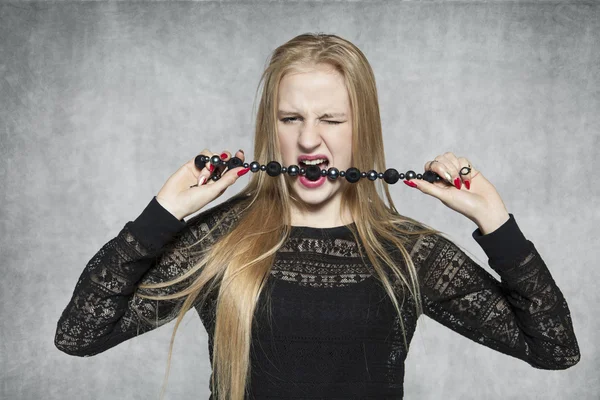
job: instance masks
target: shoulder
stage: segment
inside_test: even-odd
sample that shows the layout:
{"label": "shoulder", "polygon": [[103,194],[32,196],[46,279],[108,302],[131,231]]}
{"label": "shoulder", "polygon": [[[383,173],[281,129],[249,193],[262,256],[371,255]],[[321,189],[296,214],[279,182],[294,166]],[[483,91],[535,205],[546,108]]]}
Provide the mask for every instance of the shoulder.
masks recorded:
{"label": "shoulder", "polygon": [[398,220],[393,223],[391,230],[394,237],[399,239],[406,244],[407,250],[409,250],[416,245],[425,242],[429,242],[436,241],[443,237],[442,232],[416,219],[400,214],[396,214]]}
{"label": "shoulder", "polygon": [[[400,218],[392,225],[391,232],[394,238],[399,240],[417,268],[429,257],[436,248],[448,246],[454,246],[454,243],[445,236],[445,233],[415,219],[402,215],[396,215]],[[398,249],[388,240],[386,242],[386,248],[392,252],[397,257],[399,257],[398,261],[403,264],[403,258]]]}

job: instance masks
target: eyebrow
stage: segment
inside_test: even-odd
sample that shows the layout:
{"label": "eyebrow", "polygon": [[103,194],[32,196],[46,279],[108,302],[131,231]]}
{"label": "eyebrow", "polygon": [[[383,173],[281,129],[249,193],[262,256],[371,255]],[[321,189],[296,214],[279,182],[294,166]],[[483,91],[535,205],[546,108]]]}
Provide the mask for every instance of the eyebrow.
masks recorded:
{"label": "eyebrow", "polygon": [[[321,118],[331,118],[340,117],[344,117],[347,115],[344,113],[326,113],[321,116]],[[278,116],[282,116],[299,115],[299,113],[295,112],[282,110],[278,110]]]}

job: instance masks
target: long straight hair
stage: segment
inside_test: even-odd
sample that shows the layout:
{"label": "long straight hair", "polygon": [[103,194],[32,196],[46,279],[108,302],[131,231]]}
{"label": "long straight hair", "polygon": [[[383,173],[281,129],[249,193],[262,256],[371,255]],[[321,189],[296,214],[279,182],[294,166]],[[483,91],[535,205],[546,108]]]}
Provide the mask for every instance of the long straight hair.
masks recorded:
{"label": "long straight hair", "polygon": [[[183,275],[171,281],[152,284],[139,284],[140,290],[165,288],[190,278],[192,282],[186,289],[173,294],[161,296],[137,293],[139,297],[156,300],[169,300],[187,296],[178,314],[171,340],[168,361],[167,378],[176,331],[186,312],[199,300],[203,305],[211,291],[218,289],[213,347],[211,386],[216,399],[244,400],[250,369],[251,330],[255,308],[268,278],[276,253],[289,237],[291,230],[291,201],[302,209],[304,204],[292,195],[290,185],[283,175],[273,178],[257,173],[252,175],[246,187],[236,195],[239,205],[224,214],[222,221],[235,212],[238,223],[233,226],[212,245],[197,251],[197,262]],[[343,76],[350,100],[352,113],[352,158],[356,167],[363,171],[372,170],[385,171],[386,165],[375,77],[365,55],[351,42],[333,34],[307,33],[295,37],[274,50],[259,82],[257,93],[264,82],[256,120],[253,159],[264,165],[274,159],[283,165],[279,147],[277,124],[277,101],[280,81],[287,73],[306,71],[317,65],[326,65],[333,68]],[[349,226],[355,240],[363,246],[374,271],[390,298],[400,318],[406,348],[406,332],[401,314],[405,296],[396,296],[406,288],[415,300],[417,317],[423,313],[422,304],[415,266],[407,250],[409,241],[420,235],[436,235],[442,232],[398,213],[388,190],[388,184],[379,179],[372,183],[363,179],[356,183],[344,186],[340,210],[349,209],[356,227]],[[389,253],[395,247],[405,262],[390,258]],[[194,251],[196,245],[202,243],[202,239],[186,248]],[[361,257],[365,257],[362,248],[358,246]],[[389,204],[383,203],[383,192]],[[218,223],[206,235],[210,235]]]}

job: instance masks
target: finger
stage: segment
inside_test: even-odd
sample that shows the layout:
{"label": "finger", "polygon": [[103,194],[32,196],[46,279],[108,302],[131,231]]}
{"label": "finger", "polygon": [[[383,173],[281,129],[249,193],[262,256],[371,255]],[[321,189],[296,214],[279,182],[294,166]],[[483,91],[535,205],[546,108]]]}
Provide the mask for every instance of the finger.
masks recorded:
{"label": "finger", "polygon": [[243,164],[245,161],[245,157],[244,153],[242,149],[240,149],[236,152],[235,156],[241,159]]}
{"label": "finger", "polygon": [[[229,165],[220,165],[213,173],[209,179],[211,180],[211,184],[221,179],[229,170]],[[224,150],[220,155],[222,162],[228,162],[232,158],[230,152]],[[235,154],[235,158],[236,157],[241,160],[243,165],[245,156],[243,150],[239,149]]]}
{"label": "finger", "polygon": [[[235,153],[235,157],[239,158],[242,162],[243,165],[244,159],[244,154],[242,150],[240,149]],[[220,176],[222,176],[229,170],[228,167],[229,166],[225,166]],[[227,158],[226,156],[225,161],[229,161],[231,159],[230,154],[229,152],[224,152],[227,153]]]}
{"label": "finger", "polygon": [[[431,183],[423,179],[419,181],[415,178],[408,181],[411,182],[415,185],[414,187],[423,193],[440,200],[445,204],[449,202],[452,196],[453,189],[448,185],[438,185],[437,182]],[[437,162],[432,165],[438,164]]]}
{"label": "finger", "polygon": [[472,177],[472,173],[473,169],[465,168],[471,165],[469,161],[469,160],[464,157],[459,157],[458,160],[460,167],[459,171],[459,175],[462,181],[465,182],[465,186],[469,191]]}
{"label": "finger", "polygon": [[224,150],[220,155],[221,160],[222,160],[226,161],[230,159],[231,155],[229,151]]}
{"label": "finger", "polygon": [[467,190],[470,190],[471,181],[474,176],[473,168],[469,166],[471,165],[469,160],[464,157],[456,157],[452,152],[447,152],[442,156],[449,160],[452,165],[457,170],[455,175],[453,170],[451,173],[453,176],[453,182],[455,187],[460,190],[462,186],[463,181]]}
{"label": "finger", "polygon": [[237,181],[241,177],[236,174],[240,171],[245,169],[243,165],[229,170],[229,173],[225,174],[215,181],[212,181],[208,186],[212,187],[209,189],[217,191],[216,197],[221,195],[227,188]]}
{"label": "finger", "polygon": [[452,176],[451,175],[449,169],[445,164],[445,162],[448,162],[443,159],[443,156],[437,156],[433,161],[428,161],[425,165],[425,170],[429,170],[436,173],[450,185],[454,185]]}
{"label": "finger", "polygon": [[459,174],[461,178],[463,181],[470,180],[473,178],[473,169],[468,159],[462,157],[460,158],[459,158],[461,165],[460,163],[461,166],[459,170]]}
{"label": "finger", "polygon": [[[210,158],[214,155],[209,149],[203,149],[191,162],[194,167],[194,171],[196,171],[197,177],[197,182],[198,186],[207,184],[212,174],[210,170],[210,165],[211,167],[210,160],[206,162],[204,167],[200,171],[195,165],[195,158],[199,155],[203,155]],[[200,183],[201,178],[203,178],[203,182]]]}
{"label": "finger", "polygon": [[[218,176],[218,180],[226,173],[228,169],[228,165],[218,165],[213,172],[213,176]],[[231,157],[231,153],[229,151],[225,150],[219,155],[221,162],[225,161],[229,161]]]}
{"label": "finger", "polygon": [[442,156],[444,160],[446,160],[445,164],[448,168],[450,174],[452,178],[452,183],[459,191],[462,187],[462,178],[459,173],[461,168],[460,162],[456,156],[451,152],[447,152]]}
{"label": "finger", "polygon": [[[205,166],[208,172],[207,181],[203,184],[207,185],[211,185],[215,182],[219,180],[226,166],[219,164],[214,166],[209,158]],[[212,153],[207,157],[211,158],[217,156],[220,162],[226,160],[230,154],[224,150],[222,153]]]}
{"label": "finger", "polygon": [[[214,183],[213,177],[215,176],[218,177],[217,180],[223,175],[227,167],[226,165],[219,164],[214,167],[211,179]],[[220,161],[225,161],[229,160],[230,156],[231,156],[229,152],[225,150],[222,153],[218,154]]]}

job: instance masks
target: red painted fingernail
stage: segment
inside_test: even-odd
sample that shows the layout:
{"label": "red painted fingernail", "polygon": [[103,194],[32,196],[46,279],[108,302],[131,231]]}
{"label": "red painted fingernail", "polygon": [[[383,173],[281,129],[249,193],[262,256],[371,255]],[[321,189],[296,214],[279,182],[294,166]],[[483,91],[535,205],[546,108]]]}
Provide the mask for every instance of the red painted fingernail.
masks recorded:
{"label": "red painted fingernail", "polygon": [[247,173],[250,169],[249,167],[247,168],[245,168],[237,172],[238,177],[243,175]]}
{"label": "red painted fingernail", "polygon": [[407,180],[402,181],[407,185],[411,187],[415,188],[418,186],[415,183]]}
{"label": "red painted fingernail", "polygon": [[213,166],[215,165],[210,164],[210,172],[212,173],[213,172],[215,167]]}
{"label": "red painted fingernail", "polygon": [[223,161],[227,156],[227,155],[226,153],[222,153],[220,156],[220,157]]}
{"label": "red painted fingernail", "polygon": [[454,184],[456,188],[460,190],[461,186],[461,182],[460,178],[456,178],[454,181]]}
{"label": "red painted fingernail", "polygon": [[464,180],[466,181],[464,182],[467,189],[468,190],[470,190],[470,182],[468,180]]}

